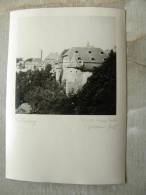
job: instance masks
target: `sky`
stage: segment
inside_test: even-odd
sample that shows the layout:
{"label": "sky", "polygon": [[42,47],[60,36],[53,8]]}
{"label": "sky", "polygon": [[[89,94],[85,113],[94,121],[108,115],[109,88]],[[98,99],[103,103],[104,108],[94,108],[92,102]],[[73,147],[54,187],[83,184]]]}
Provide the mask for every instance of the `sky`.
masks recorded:
{"label": "sky", "polygon": [[40,57],[41,50],[43,50],[43,57],[45,57],[51,52],[57,52],[59,53],[68,48],[78,46],[82,47],[87,45],[88,42],[92,46],[104,49],[112,49],[116,44],[115,19],[111,17],[91,16],[40,16],[32,17],[20,18],[18,19],[17,28],[17,57],[27,58],[36,57]]}

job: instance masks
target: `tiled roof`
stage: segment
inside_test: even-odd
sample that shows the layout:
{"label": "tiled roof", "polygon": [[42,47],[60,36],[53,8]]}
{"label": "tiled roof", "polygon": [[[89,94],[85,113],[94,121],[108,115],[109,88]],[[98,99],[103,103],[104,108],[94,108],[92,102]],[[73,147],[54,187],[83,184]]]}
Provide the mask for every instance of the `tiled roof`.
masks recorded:
{"label": "tiled roof", "polygon": [[104,59],[105,58],[107,57],[107,53],[102,50],[103,49],[92,47],[72,47],[71,49],[65,50],[64,51],[62,54],[63,57],[68,56],[71,61],[72,57],[75,57],[77,60],[81,60],[86,63],[86,62],[91,63],[102,63]]}

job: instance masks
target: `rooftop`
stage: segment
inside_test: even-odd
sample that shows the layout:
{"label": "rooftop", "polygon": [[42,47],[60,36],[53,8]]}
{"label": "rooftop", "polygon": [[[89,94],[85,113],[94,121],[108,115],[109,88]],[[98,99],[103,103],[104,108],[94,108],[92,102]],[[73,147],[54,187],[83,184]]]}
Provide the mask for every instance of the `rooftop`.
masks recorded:
{"label": "rooftop", "polygon": [[107,56],[107,52],[103,52],[105,51],[99,48],[91,47],[72,47],[72,48],[64,50],[62,53],[62,57],[68,56],[71,61],[72,57],[74,57],[79,61],[81,60],[86,63],[102,63],[104,58],[108,57]]}

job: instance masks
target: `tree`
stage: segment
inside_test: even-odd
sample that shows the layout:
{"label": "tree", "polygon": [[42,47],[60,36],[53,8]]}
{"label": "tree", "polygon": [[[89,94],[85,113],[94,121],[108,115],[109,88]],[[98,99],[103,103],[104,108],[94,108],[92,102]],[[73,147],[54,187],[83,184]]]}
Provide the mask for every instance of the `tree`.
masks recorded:
{"label": "tree", "polygon": [[87,82],[84,86],[82,90],[76,95],[76,112],[79,114],[99,114],[101,115],[116,114],[116,53],[112,51],[111,51],[109,56],[106,60],[101,67],[97,68],[94,69],[93,74],[90,78],[88,78]]}

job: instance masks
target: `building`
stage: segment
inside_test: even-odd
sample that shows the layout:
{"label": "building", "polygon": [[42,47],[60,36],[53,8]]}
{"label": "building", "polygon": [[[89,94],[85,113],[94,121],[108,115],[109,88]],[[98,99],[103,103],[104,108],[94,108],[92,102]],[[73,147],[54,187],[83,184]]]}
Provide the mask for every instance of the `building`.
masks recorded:
{"label": "building", "polygon": [[24,71],[33,70],[31,71],[37,70],[41,70],[45,69],[45,65],[41,58],[31,58],[26,60],[25,59],[24,65],[25,69],[24,67]]}
{"label": "building", "polygon": [[[77,93],[78,89],[79,91],[87,81],[87,79],[91,76],[93,71],[95,67],[100,67],[105,60],[108,56],[108,53],[99,48],[91,47],[92,46],[88,46],[84,47],[73,47],[69,49],[65,50],[61,53],[59,67],[56,73],[57,77],[56,80],[60,81],[65,84],[66,89],[66,93],[67,95],[71,93]],[[58,78],[62,77],[61,78],[61,79]]]}
{"label": "building", "polygon": [[43,56],[43,50],[40,50],[40,58],[30,58],[23,60],[23,58],[17,58],[16,61],[16,71],[18,72],[22,71],[23,72],[27,72],[29,70],[33,71],[37,70],[41,70],[45,69],[46,64],[44,62],[42,58]]}
{"label": "building", "polygon": [[51,65],[52,71],[52,73],[55,73],[56,71],[56,66],[58,66],[59,55],[56,51],[56,53],[50,53],[44,60],[44,62],[45,66],[50,65]]}
{"label": "building", "polygon": [[24,68],[24,62],[23,58],[17,58],[16,61],[16,72],[19,72],[23,70]]}

